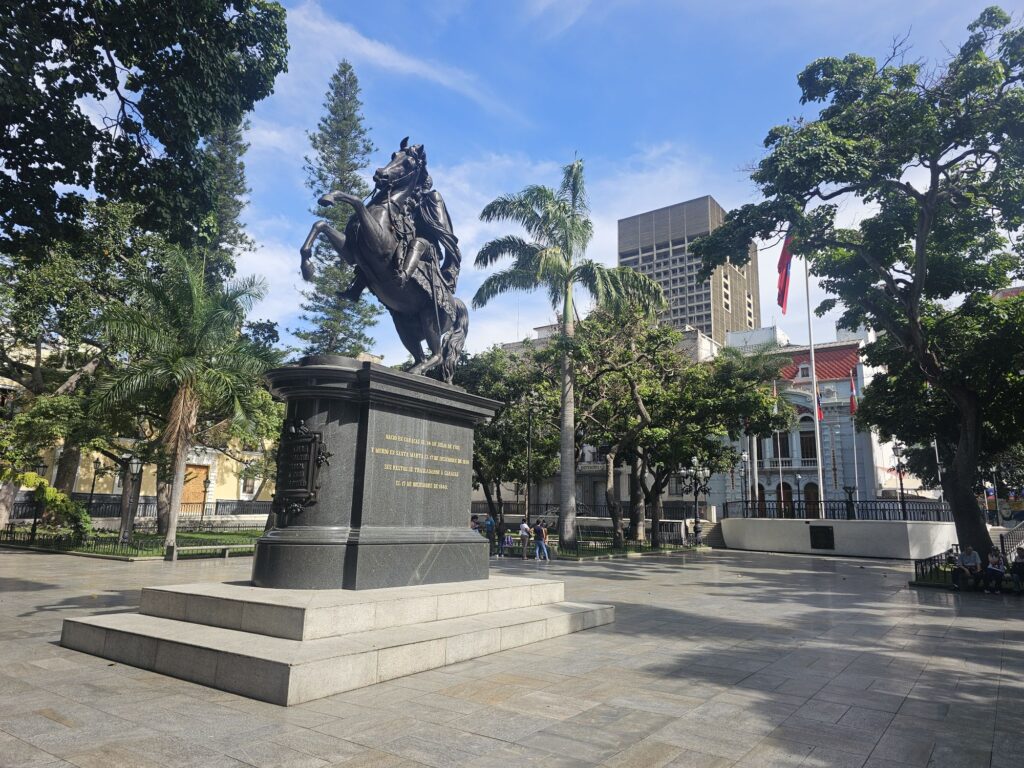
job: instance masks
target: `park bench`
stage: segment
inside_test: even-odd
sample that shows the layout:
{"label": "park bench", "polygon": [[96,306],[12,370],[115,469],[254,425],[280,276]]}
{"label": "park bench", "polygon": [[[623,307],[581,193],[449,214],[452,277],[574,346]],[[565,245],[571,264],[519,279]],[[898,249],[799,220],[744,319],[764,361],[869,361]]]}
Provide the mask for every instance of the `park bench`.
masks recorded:
{"label": "park bench", "polygon": [[252,542],[224,544],[220,543],[177,545],[166,545],[164,559],[172,562],[178,560],[178,552],[219,551],[224,558],[228,558],[231,550],[252,550],[254,545]]}

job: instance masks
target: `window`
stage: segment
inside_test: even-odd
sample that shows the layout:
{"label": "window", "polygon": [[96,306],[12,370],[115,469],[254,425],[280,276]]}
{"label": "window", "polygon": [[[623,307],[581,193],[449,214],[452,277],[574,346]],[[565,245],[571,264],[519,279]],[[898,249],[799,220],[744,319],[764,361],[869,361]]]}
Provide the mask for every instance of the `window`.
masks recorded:
{"label": "window", "polygon": [[810,378],[810,366],[806,363],[801,363],[798,368],[797,378]]}
{"label": "window", "polygon": [[256,488],[255,477],[250,477],[242,478],[242,486],[241,490],[242,494],[248,495],[250,496],[254,494]]}
{"label": "window", "polygon": [[773,441],[774,454],[775,458],[790,458],[790,445],[788,432],[784,434],[780,432],[774,436]]}
{"label": "window", "polygon": [[801,457],[804,459],[817,459],[816,451],[815,436],[813,431],[800,431],[800,437]]}

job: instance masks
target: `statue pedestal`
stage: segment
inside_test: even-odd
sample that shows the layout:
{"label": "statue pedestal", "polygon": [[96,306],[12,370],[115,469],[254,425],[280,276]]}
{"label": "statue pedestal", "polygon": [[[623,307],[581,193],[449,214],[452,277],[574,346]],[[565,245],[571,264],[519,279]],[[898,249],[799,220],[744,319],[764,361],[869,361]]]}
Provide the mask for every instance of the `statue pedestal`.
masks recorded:
{"label": "statue pedestal", "polygon": [[288,410],[279,450],[274,509],[278,524],[257,542],[252,581],[258,587],[293,589],[368,589],[487,579],[489,544],[477,533],[469,530],[473,427],[493,415],[498,403],[444,383],[349,358],[331,356],[304,359],[301,364],[272,370],[267,375],[273,393],[285,401]]}

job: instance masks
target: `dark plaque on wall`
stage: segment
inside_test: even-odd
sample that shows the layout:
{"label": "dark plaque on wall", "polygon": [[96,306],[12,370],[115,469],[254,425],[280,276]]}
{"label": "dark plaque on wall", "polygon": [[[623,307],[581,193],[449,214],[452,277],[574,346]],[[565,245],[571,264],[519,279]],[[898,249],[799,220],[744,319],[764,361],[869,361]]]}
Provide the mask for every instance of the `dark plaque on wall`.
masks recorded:
{"label": "dark plaque on wall", "polygon": [[322,433],[310,431],[306,428],[302,419],[294,419],[285,422],[278,450],[277,486],[273,502],[279,527],[286,527],[307,507],[316,503],[319,488],[318,477],[320,467],[328,462],[330,454],[324,449]]}

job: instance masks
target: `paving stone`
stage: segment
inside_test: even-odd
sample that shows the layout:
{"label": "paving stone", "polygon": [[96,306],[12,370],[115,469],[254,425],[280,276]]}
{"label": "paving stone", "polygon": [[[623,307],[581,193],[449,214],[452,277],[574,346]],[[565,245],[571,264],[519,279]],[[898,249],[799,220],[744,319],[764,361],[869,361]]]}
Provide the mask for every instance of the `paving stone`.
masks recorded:
{"label": "paving stone", "polygon": [[[246,580],[251,560],[118,563],[0,550],[0,579],[10,579],[0,604],[0,757],[20,766],[123,765],[175,768],[334,765],[356,768],[439,765],[580,767],[598,765],[724,768],[738,764],[816,768],[890,768],[981,766],[1019,768],[1024,748],[1024,712],[1014,708],[1024,696],[1024,632],[1001,604],[906,589],[907,565],[721,551],[675,558],[551,564],[542,577],[564,582],[567,599],[616,605],[616,623],[569,637],[557,638],[286,709],[56,647],[62,619],[137,608],[141,586]],[[517,577],[535,575],[535,565],[511,559],[492,565],[492,572]],[[45,589],[17,589],[26,572]],[[444,610],[459,612],[473,603],[455,598]]]}

